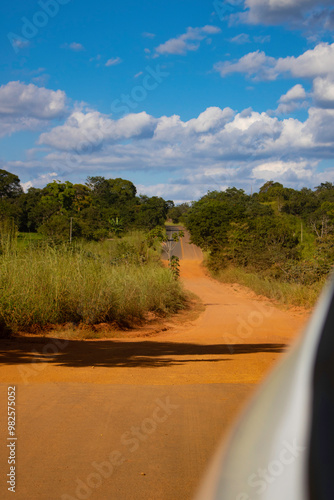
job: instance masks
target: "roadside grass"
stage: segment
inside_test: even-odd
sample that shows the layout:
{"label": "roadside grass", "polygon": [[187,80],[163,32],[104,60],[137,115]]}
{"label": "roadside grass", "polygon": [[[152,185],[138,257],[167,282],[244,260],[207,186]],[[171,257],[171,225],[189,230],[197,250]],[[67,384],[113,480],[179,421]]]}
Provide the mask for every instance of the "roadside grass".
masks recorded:
{"label": "roadside grass", "polygon": [[237,267],[230,267],[222,270],[212,275],[218,280],[227,283],[238,283],[251,289],[256,293],[277,301],[288,306],[296,306],[303,307],[308,309],[314,306],[326,281],[322,281],[312,285],[304,285],[296,283],[288,283],[262,277],[258,274],[253,273]]}
{"label": "roadside grass", "polygon": [[68,323],[92,325],[113,322],[122,327],[128,327],[143,321],[149,312],[164,316],[177,311],[185,306],[186,296],[181,284],[174,279],[170,270],[163,267],[159,260],[159,253],[153,248],[145,246],[145,235],[131,234],[124,238],[100,243],[81,243],[70,245],[52,246],[43,241],[41,245],[27,245],[23,248],[14,244],[0,255],[0,317],[6,326],[15,331],[32,329],[49,325]]}

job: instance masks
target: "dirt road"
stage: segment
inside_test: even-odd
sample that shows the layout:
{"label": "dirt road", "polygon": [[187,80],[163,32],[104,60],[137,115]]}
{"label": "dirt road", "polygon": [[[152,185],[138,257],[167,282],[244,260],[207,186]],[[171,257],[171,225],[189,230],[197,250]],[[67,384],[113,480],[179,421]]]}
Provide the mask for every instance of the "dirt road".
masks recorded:
{"label": "dirt road", "polygon": [[[101,341],[60,341],[55,339],[13,340],[3,342],[0,353],[0,395],[2,404],[6,399],[8,385],[16,385],[17,411],[17,473],[16,498],[20,500],[87,499],[144,500],[191,500],[201,475],[221,436],[226,430],[245,401],[295,337],[307,318],[305,313],[283,310],[238,286],[221,284],[206,276],[199,261],[182,261],[182,278],[186,287],[200,297],[206,308],[195,320],[187,312],[164,324],[159,334]],[[11,498],[6,491],[7,456],[6,416],[3,409],[0,416],[2,443],[0,447],[1,498]]]}
{"label": "dirt road", "polygon": [[[190,242],[191,238],[189,233],[183,226],[177,225],[167,225],[166,228],[167,238],[167,242],[161,258],[168,260],[169,256],[168,255],[167,249],[171,250],[170,251],[170,256],[173,255],[178,257],[182,259],[202,261],[203,257],[202,250],[198,247]],[[184,236],[177,241],[173,240],[173,235],[175,232],[178,236],[181,230],[183,232]]]}

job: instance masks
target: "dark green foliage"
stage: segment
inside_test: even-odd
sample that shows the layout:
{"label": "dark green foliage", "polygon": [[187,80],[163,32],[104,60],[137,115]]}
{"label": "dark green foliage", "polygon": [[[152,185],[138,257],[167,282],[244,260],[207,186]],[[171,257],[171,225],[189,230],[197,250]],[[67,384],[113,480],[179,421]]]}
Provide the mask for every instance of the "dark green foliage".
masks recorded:
{"label": "dark green foliage", "polygon": [[270,207],[261,205],[258,201],[245,194],[244,190],[238,190],[235,188],[230,188],[223,192],[214,191],[209,193],[198,201],[193,204],[186,217],[186,225],[190,232],[192,241],[205,250],[210,250],[216,252],[226,249],[229,243],[229,234],[233,223],[240,224],[238,223],[254,221],[256,217],[261,217],[267,215],[273,215],[273,211]]}
{"label": "dark green foliage", "polygon": [[21,186],[19,177],[15,175],[4,170],[0,170],[0,200],[4,198],[15,198],[19,196],[24,192]]}
{"label": "dark green foliage", "polygon": [[143,229],[148,229],[150,230],[157,226],[163,225],[167,217],[168,209],[168,204],[163,198],[154,196],[150,198],[146,196],[141,195],[139,198],[139,208],[137,212],[136,220],[136,226]]}
{"label": "dark green foliage", "polygon": [[280,183],[269,181],[254,196],[248,196],[241,190],[231,188],[223,192],[210,192],[192,205],[186,216],[186,224],[191,234],[192,241],[208,252],[208,265],[212,270],[217,271],[230,265],[249,268],[270,277],[293,283],[312,284],[327,275],[334,265],[334,186],[330,183],[321,184],[314,191],[304,188],[300,191],[286,188]]}
{"label": "dark green foliage", "polygon": [[190,208],[190,205],[187,203],[182,203],[182,204],[175,206],[171,207],[168,212],[168,218],[171,219],[174,224],[178,224],[182,219],[184,215],[186,215]]}
{"label": "dark green foliage", "polygon": [[213,270],[232,265],[246,267],[271,276],[279,276],[280,280],[310,282],[328,274],[334,264],[334,185],[327,181],[312,189],[304,188],[298,191],[284,186],[279,182],[267,181],[254,196],[249,196],[242,189],[230,188],[223,192],[212,191],[190,205],[186,203],[176,206],[172,201],[156,196],[137,195],[136,188],[132,182],[121,178],[109,179],[99,176],[88,177],[86,184],[74,184],[70,182],[53,181],[41,189],[31,188],[24,194],[18,176],[0,169],[0,219],[9,219],[22,233],[38,233],[46,238],[48,242],[56,244],[66,241],[80,239],[97,241],[109,238],[117,239],[130,231],[137,229],[146,230],[148,246],[163,242],[165,237],[164,224],[167,217],[178,223],[186,224],[191,234],[191,240],[209,253],[208,261]]}
{"label": "dark green foliage", "polygon": [[174,205],[172,201],[166,201],[159,197],[137,196],[136,188],[132,182],[121,178],[109,179],[100,176],[88,177],[86,185],[55,181],[48,184],[42,189],[30,188],[27,193],[23,193],[18,176],[0,169],[0,217],[5,215],[11,217],[22,232],[38,232],[57,242],[68,240],[70,236],[70,221],[72,221],[72,239],[79,238],[90,240],[100,240],[108,237],[119,236],[130,230],[138,228],[148,230],[163,225],[167,217],[167,213]]}
{"label": "dark green foliage", "polygon": [[54,214],[49,218],[38,228],[38,232],[47,238],[52,240],[55,242],[60,242],[69,240],[70,224],[70,220],[68,216],[64,214]]}
{"label": "dark green foliage", "polygon": [[304,188],[299,191],[295,191],[293,195],[283,206],[282,211],[289,214],[297,215],[305,220],[309,219],[311,215],[320,205],[320,201],[315,192],[308,188]]}

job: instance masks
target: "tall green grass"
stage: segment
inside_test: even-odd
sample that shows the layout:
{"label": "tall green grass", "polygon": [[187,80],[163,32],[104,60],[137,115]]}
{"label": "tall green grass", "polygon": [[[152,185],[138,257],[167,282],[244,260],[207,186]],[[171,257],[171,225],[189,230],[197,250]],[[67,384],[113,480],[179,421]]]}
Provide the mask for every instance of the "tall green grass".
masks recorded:
{"label": "tall green grass", "polygon": [[143,237],[137,234],[124,239],[101,243],[54,247],[44,244],[40,246],[31,245],[19,250],[9,249],[0,255],[0,316],[8,326],[14,330],[70,322],[92,324],[103,322],[114,322],[128,326],[144,319],[146,314],[151,311],[161,315],[176,311],[184,306],[185,296],[181,284],[174,279],[169,269],[164,269],[157,260],[157,253],[145,247]]}
{"label": "tall green grass", "polygon": [[256,293],[267,297],[289,306],[300,306],[306,308],[310,308],[314,306],[325,283],[325,280],[312,285],[304,285],[296,283],[288,283],[266,278],[258,274],[253,273],[237,267],[230,267],[221,270],[214,275],[214,277],[225,283],[238,283],[251,289]]}

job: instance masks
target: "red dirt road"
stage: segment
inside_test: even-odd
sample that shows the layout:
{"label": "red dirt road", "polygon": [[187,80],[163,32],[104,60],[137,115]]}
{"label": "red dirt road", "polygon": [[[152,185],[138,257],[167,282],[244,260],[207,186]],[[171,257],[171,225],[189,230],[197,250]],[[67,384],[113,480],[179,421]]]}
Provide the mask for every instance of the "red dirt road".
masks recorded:
{"label": "red dirt road", "polygon": [[[206,308],[196,320],[184,313],[164,324],[165,331],[146,337],[141,336],[100,341],[60,341],[56,339],[30,339],[3,341],[0,353],[0,394],[2,405],[7,400],[7,385],[16,385],[17,437],[17,469],[16,498],[20,500],[87,499],[144,500],[186,500],[192,498],[200,478],[220,438],[253,390],[294,339],[307,318],[306,313],[283,310],[239,286],[221,284],[208,277],[198,261],[182,261],[182,278],[186,287],[200,297]],[[0,449],[0,498],[10,498],[6,483],[8,453],[5,408],[0,413],[1,443]]]}

